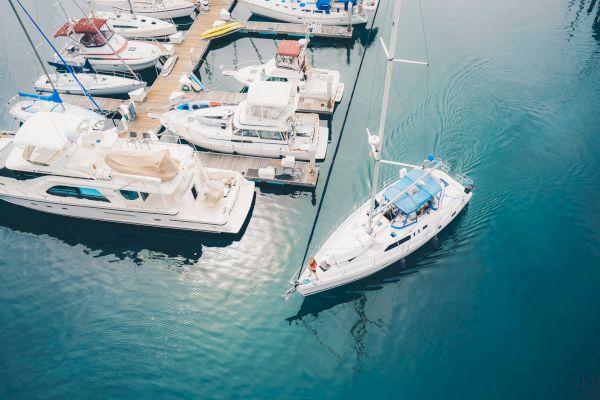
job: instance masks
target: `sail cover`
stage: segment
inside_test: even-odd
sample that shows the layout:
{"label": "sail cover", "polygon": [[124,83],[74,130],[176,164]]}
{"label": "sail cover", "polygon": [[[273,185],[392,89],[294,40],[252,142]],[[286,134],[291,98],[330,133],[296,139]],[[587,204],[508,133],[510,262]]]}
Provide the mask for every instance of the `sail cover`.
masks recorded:
{"label": "sail cover", "polygon": [[[434,179],[430,175],[426,175],[424,171],[420,169],[412,169],[405,176],[394,183],[384,192],[385,199],[394,203],[398,209],[408,214],[419,209],[424,204],[428,202],[431,198],[442,190],[441,185]],[[409,188],[413,183],[413,187]],[[403,192],[408,188],[407,192]]]}
{"label": "sail cover", "polygon": [[160,151],[148,152],[120,151],[114,151],[106,155],[105,161],[114,171],[125,174],[154,177],[158,178],[162,181],[167,181],[174,178],[179,170],[179,162],[173,159],[169,150],[165,149]]}

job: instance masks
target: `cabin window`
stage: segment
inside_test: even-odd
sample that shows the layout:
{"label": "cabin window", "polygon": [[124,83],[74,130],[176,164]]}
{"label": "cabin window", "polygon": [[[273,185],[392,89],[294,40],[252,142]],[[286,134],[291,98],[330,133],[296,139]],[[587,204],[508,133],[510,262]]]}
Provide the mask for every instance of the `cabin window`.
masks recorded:
{"label": "cabin window", "polygon": [[140,196],[141,195],[143,201],[147,201],[145,200],[149,197],[149,193],[144,192],[140,192]]}
{"label": "cabin window", "polygon": [[410,236],[406,236],[398,241],[389,245],[385,250],[386,251],[388,251],[392,249],[397,247],[406,242],[411,238]]}
{"label": "cabin window", "polygon": [[282,137],[281,132],[275,131],[257,131],[260,138],[266,140],[276,140],[280,141],[283,140]]}
{"label": "cabin window", "polygon": [[194,198],[194,200],[196,200],[198,196],[198,192],[195,185],[193,185],[191,189],[191,192]]}
{"label": "cabin window", "polygon": [[288,79],[284,77],[270,77],[266,79],[268,80],[266,81],[275,82],[288,82]]}
{"label": "cabin window", "polygon": [[84,34],[80,40],[80,43],[84,46],[89,48],[92,47],[99,47],[104,46],[113,35],[113,31],[100,31],[102,32],[88,33]]}
{"label": "cabin window", "polygon": [[109,202],[109,201],[101,192],[96,189],[92,188],[82,188],[67,186],[54,186],[48,189],[47,193],[55,196],[64,197],[72,197],[96,201]]}
{"label": "cabin window", "polygon": [[246,137],[259,137],[258,133],[256,131],[250,130],[242,130],[241,132],[241,136]]}
{"label": "cabin window", "polygon": [[119,191],[123,198],[124,198],[127,200],[133,201],[139,199],[139,193],[135,191],[123,190],[119,190]]}

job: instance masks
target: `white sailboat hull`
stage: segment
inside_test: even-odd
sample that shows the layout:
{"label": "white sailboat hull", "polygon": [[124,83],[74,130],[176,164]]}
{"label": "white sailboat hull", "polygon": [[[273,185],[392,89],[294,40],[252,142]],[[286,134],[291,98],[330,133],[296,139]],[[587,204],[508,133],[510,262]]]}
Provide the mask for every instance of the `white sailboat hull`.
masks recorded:
{"label": "white sailboat hull", "polygon": [[108,25],[118,34],[128,39],[163,39],[177,32],[177,28],[175,24],[155,18],[143,15],[132,14],[124,12],[99,11],[95,13],[96,17],[104,18],[108,20]]}
{"label": "white sailboat hull", "polygon": [[[96,96],[101,96],[122,95],[141,88],[145,87],[146,83],[138,80],[115,76],[96,74],[86,74],[76,74],[77,78],[90,94]],[[84,95],[83,90],[71,74],[66,73],[62,74],[50,74],[50,78],[59,93],[78,95]],[[34,84],[35,90],[43,92],[53,92],[52,86],[44,74]]]}
{"label": "white sailboat hull", "polygon": [[295,23],[312,23],[324,25],[348,25],[349,21],[352,25],[367,23],[368,19],[366,12],[361,12],[355,11],[349,19],[347,13],[343,12],[343,8],[338,12],[338,8],[334,8],[329,14],[313,11],[303,11],[299,8],[294,7],[290,8],[290,3],[277,0],[270,1],[262,0],[239,0],[244,4],[248,10],[254,14],[286,22]]}
{"label": "white sailboat hull", "polygon": [[[196,10],[196,6],[191,1],[185,0],[165,0],[160,2],[149,0],[132,0],[134,14],[147,16],[159,19],[168,19],[188,17]],[[109,6],[120,12],[130,12],[128,1],[124,0],[96,0],[95,3],[100,5]]]}

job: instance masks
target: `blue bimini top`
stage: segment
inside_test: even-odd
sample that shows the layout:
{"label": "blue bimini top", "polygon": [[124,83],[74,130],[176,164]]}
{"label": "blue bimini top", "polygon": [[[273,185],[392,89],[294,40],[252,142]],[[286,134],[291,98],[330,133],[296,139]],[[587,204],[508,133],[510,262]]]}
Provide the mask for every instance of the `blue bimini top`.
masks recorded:
{"label": "blue bimini top", "polygon": [[[441,192],[442,188],[437,181],[420,169],[413,169],[407,173],[404,177],[392,184],[383,194],[385,199],[392,202],[399,210],[407,214],[417,210],[423,205],[433,198],[437,193]],[[418,182],[411,189],[401,195],[399,194],[414,182]]]}

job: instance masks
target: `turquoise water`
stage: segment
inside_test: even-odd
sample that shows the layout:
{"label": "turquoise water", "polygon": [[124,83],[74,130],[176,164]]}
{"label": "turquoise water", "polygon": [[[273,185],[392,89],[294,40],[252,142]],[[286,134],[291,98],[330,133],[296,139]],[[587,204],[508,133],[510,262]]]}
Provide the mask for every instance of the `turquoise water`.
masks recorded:
{"label": "turquoise water", "polygon": [[[598,197],[600,134],[600,6],[594,1],[422,1],[427,49],[424,45],[418,1],[404,1],[399,56],[432,61],[428,73],[421,66],[396,67],[384,156],[415,163],[432,151],[473,177],[477,186],[470,206],[439,237],[403,261],[367,279],[328,294],[304,300],[296,295],[286,302],[280,297],[303,257],[318,205],[324,200],[310,249],[322,241],[344,213],[369,192],[370,166],[364,128],[377,129],[384,65],[379,47],[367,30],[352,44],[314,41],[311,56],[315,65],[340,69],[347,91],[331,123],[333,139],[316,193],[269,187],[258,188],[252,217],[242,237],[229,238],[127,227],[58,218],[2,204],[0,210],[0,397],[10,399],[55,398],[172,398],[221,399],[280,398],[572,399],[600,397],[600,270]],[[1,101],[7,101],[18,88],[25,88],[38,72],[11,17],[3,4],[0,61]],[[266,38],[241,38],[216,44],[200,74],[209,87],[236,90],[236,85],[221,75],[218,66],[271,57],[276,45]],[[57,26],[62,19],[56,7],[30,0],[45,27]],[[373,27],[387,37],[392,2],[383,0]],[[339,151],[323,198],[325,178],[340,136]],[[351,89],[363,55],[364,61],[353,97]],[[234,13],[246,17],[240,6]],[[385,178],[396,174],[386,169]]]}

